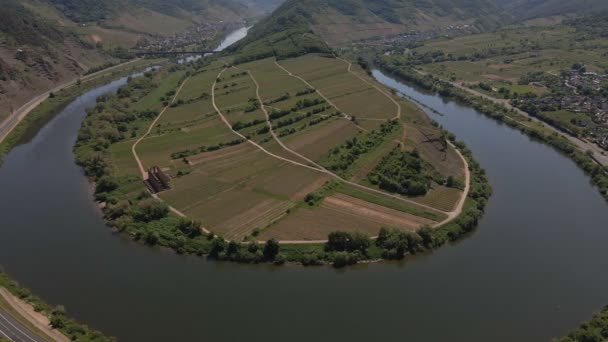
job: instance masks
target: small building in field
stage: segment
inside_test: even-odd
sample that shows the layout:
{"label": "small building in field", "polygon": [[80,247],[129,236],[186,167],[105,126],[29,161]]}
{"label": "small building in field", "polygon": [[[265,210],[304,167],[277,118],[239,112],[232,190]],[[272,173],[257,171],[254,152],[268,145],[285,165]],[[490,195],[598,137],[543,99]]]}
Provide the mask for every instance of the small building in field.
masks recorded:
{"label": "small building in field", "polygon": [[148,171],[148,177],[144,182],[148,189],[153,193],[158,193],[170,189],[170,177],[166,174],[157,166],[152,166]]}

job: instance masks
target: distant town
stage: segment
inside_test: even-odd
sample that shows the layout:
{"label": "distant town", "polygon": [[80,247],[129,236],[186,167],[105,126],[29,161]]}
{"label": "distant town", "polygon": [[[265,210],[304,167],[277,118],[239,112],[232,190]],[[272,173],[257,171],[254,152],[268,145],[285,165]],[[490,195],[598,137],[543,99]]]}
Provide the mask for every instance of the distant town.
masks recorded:
{"label": "distant town", "polygon": [[219,22],[206,22],[195,25],[185,30],[169,36],[160,36],[153,38],[144,38],[139,41],[135,48],[142,51],[169,51],[182,50],[192,48],[207,48],[212,47],[218,38],[224,36],[226,32],[242,27],[245,23],[217,21]]}
{"label": "distant town", "polygon": [[530,82],[535,86],[551,88],[552,92],[548,95],[537,97],[526,97],[513,100],[513,104],[527,111],[553,112],[558,111],[564,111],[574,113],[585,114],[589,119],[571,119],[570,123],[584,130],[584,135],[604,149],[608,151],[608,98],[605,92],[605,85],[608,81],[608,74],[602,74],[586,71],[584,67],[578,66],[570,70],[562,72],[558,86],[553,86],[542,81]]}

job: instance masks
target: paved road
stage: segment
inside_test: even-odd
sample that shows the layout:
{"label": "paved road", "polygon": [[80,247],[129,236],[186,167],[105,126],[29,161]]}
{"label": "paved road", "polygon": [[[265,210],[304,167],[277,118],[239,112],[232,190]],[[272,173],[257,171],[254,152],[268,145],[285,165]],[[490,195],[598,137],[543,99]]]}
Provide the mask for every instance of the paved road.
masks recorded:
{"label": "paved road", "polygon": [[[460,89],[480,97],[487,99],[496,103],[504,105],[507,109],[511,110],[511,109],[535,122],[542,124],[568,140],[582,151],[585,152],[589,150],[593,151],[593,159],[601,165],[608,166],[608,153],[596,144],[583,139],[578,138],[566,133],[565,133],[558,129],[535,117],[530,115],[526,112],[510,104],[509,100],[495,98],[485,94],[469,88],[458,82],[447,81],[442,79],[442,81],[446,82]],[[413,69],[420,75],[427,75],[428,73],[417,69]]]}
{"label": "paved road", "polygon": [[0,308],[0,336],[10,341],[19,342],[47,342],[49,341],[40,337],[34,333],[28,328],[23,325],[4,309]]}
{"label": "paved road", "polygon": [[[43,93],[36,96],[9,115],[4,121],[0,121],[0,144],[9,134],[27,115],[41,103],[48,98],[51,92],[56,93],[63,89],[76,84],[78,79],[77,78],[55,87]],[[106,74],[107,72],[135,62],[141,59],[137,58],[130,61],[107,68],[85,76],[81,80],[85,82],[98,78]]]}

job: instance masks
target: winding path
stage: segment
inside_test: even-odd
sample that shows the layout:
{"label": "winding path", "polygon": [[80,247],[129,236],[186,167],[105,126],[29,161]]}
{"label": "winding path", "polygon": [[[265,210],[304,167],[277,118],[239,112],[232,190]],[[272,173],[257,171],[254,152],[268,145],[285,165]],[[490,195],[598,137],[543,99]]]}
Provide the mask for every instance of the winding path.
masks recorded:
{"label": "winding path", "polygon": [[150,125],[148,129],[145,134],[143,134],[140,138],[136,140],[132,146],[131,150],[134,157],[137,163],[141,173],[144,180],[146,180],[146,172],[142,162],[140,158],[137,153],[136,149],[139,143],[145,139],[151,132],[154,127],[158,121],[163,115],[168,108],[175,102],[184,85],[186,84],[189,79],[189,77],[183,81],[170,102],[166,105],[156,117]]}
{"label": "winding path", "polygon": [[[445,219],[432,226],[437,227],[447,223],[454,219],[461,213],[469,191],[470,181],[470,174],[467,161],[458,150],[450,143],[462,160],[465,171],[465,188],[454,210],[446,212],[421,203],[347,180],[325,168],[317,163],[286,146],[276,134],[272,125],[269,114],[261,97],[259,84],[251,72],[237,67],[233,68],[247,72],[256,87],[256,96],[266,117],[266,122],[274,139],[285,151],[306,161],[312,165],[309,165],[272,153],[259,144],[233,129],[231,124],[217,105],[215,91],[218,81],[229,68],[225,67],[219,72],[212,85],[211,93],[212,105],[223,123],[235,134],[245,141],[269,156],[296,166],[303,167],[318,172],[324,173],[346,184],[371,192],[385,196],[407,203],[416,207],[443,213],[447,215]],[[132,146],[131,150],[144,181],[147,175],[142,161],[137,153],[137,146],[149,135],[156,124],[166,111],[176,100],[182,89],[190,78],[186,78],[177,90],[170,103],[164,107],[150,125],[146,133],[136,140]],[[372,85],[383,94],[391,99],[397,108],[396,119],[400,118],[402,114],[402,109],[400,104],[388,94],[376,86]],[[299,244],[323,243],[327,240],[309,241],[305,240],[281,240],[280,243]],[[314,90],[315,88],[302,78],[293,74],[279,64],[275,59],[275,64],[290,75],[299,79]],[[181,217],[188,217],[184,213],[173,207],[168,205],[171,212]],[[339,110],[332,102],[317,90],[318,94],[334,107]],[[351,63],[347,70],[364,81],[370,83],[351,71]],[[211,233],[204,226],[200,228],[205,233]],[[153,197],[160,201],[164,201],[154,193]]]}
{"label": "winding path", "polygon": [[[448,217],[432,226],[437,227],[449,222],[455,218],[461,213],[469,191],[470,177],[467,160],[455,149],[463,162],[465,173],[465,179],[466,185],[462,195],[455,209],[449,212],[445,212],[429,206],[395,195],[359,184],[345,179],[335,173],[328,170],[320,165],[285,146],[276,135],[275,135],[268,115],[266,115],[266,121],[275,139],[286,151],[304,159],[312,163],[315,167],[303,164],[290,159],[279,156],[268,151],[263,147],[255,142],[247,139],[244,135],[232,129],[232,126],[218,107],[215,101],[215,89],[217,81],[228,68],[224,68],[218,75],[212,87],[212,102],[213,106],[222,120],[227,126],[233,132],[267,154],[271,156],[294,165],[305,167],[312,170],[325,173],[336,179],[341,181],[346,184],[359,188],[363,190],[379,194],[407,203],[420,208],[424,208],[436,212],[441,212],[446,214]],[[251,78],[256,86],[256,94],[263,108],[263,101],[259,94],[259,85],[252,73],[245,70]],[[394,101],[398,108],[398,115],[401,116],[401,105],[396,101]],[[288,70],[282,67],[275,61],[275,64],[292,75]],[[304,83],[314,89],[308,82],[302,79]],[[301,79],[300,76],[293,76]],[[266,109],[262,110],[267,114]],[[296,243],[293,240],[289,243]],[[299,243],[306,243],[304,240]],[[381,92],[388,96],[387,93]]]}

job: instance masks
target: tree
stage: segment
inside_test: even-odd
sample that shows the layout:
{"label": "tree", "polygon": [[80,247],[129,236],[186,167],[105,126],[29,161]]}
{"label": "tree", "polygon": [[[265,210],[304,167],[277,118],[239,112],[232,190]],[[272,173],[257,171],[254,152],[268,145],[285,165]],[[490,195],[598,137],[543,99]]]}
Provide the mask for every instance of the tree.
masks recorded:
{"label": "tree", "polygon": [[279,252],[280,247],[278,242],[274,239],[269,239],[266,243],[263,251],[264,259],[269,260],[274,260],[278,254]]}
{"label": "tree", "polygon": [[184,234],[190,238],[194,238],[201,235],[202,234],[201,229],[201,225],[202,225],[200,221],[185,219],[187,218],[180,218],[177,226],[179,230],[183,232]]}
{"label": "tree", "polygon": [[351,238],[347,247],[348,251],[358,251],[363,254],[367,254],[367,250],[371,244],[371,242],[368,236],[364,234],[359,232],[354,232],[356,233],[351,234]]}
{"label": "tree", "polygon": [[158,232],[154,231],[148,231],[145,236],[145,242],[151,245],[156,245],[160,239],[160,236]]}
{"label": "tree", "polygon": [[109,192],[110,192],[118,188],[119,184],[112,178],[108,176],[103,176],[97,181],[96,186],[96,193]]}
{"label": "tree", "polygon": [[240,249],[240,244],[234,241],[230,241],[228,244],[226,252],[226,254],[230,256],[232,255],[236,255],[239,253]]}
{"label": "tree", "polygon": [[422,242],[425,246],[430,247],[434,246],[434,241],[435,241],[433,233],[433,229],[430,226],[426,225],[421,228],[417,232],[420,237],[421,237],[422,241]]}
{"label": "tree", "polygon": [[223,239],[219,238],[214,238],[211,244],[211,248],[209,254],[210,257],[217,258],[221,252],[222,253],[226,248],[226,243]]}
{"label": "tree", "polygon": [[158,220],[164,218],[168,214],[169,210],[168,206],[164,203],[151,198],[142,201],[138,203],[136,211],[135,218],[140,221],[147,222]]}
{"label": "tree", "polygon": [[346,232],[337,231],[335,232],[331,232],[328,236],[328,240],[326,246],[328,250],[333,251],[345,251],[351,238],[350,234]]}

